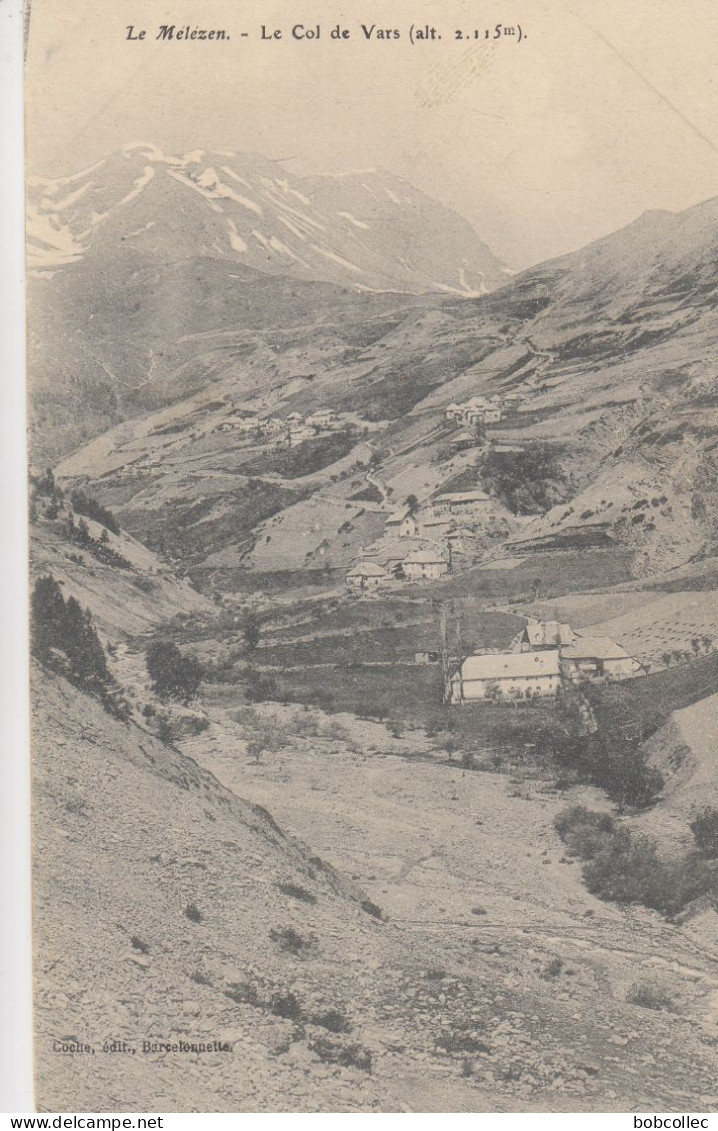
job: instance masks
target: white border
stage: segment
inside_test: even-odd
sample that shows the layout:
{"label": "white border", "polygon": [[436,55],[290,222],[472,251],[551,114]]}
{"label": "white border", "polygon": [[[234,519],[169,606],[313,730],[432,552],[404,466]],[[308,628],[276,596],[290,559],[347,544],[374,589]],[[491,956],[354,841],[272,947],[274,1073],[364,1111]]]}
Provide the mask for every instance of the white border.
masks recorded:
{"label": "white border", "polygon": [[24,328],[24,182],[22,98],[23,80],[23,23],[22,0],[0,0],[0,333],[0,643],[0,893],[0,1108],[6,1112],[34,1110],[32,1059],[30,875],[30,810],[27,671],[27,645],[26,426]]}

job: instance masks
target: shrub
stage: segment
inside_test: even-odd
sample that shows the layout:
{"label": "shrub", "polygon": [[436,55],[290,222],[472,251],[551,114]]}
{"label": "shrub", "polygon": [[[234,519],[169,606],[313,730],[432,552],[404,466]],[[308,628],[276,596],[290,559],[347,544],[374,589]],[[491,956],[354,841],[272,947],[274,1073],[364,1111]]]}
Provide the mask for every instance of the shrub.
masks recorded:
{"label": "shrub", "polygon": [[338,1034],[347,1033],[351,1032],[352,1027],[346,1016],[336,1009],[332,1009],[320,1014],[314,1015],[310,1018],[312,1024],[322,1027],[333,1033]]}
{"label": "shrub", "polygon": [[697,812],[690,824],[697,847],[701,853],[711,859],[718,857],[718,808],[708,806]]}
{"label": "shrub", "polygon": [[304,951],[311,948],[312,943],[301,935],[291,927],[280,929],[271,929],[269,933],[270,939],[278,944],[281,950],[297,955],[301,954]]}
{"label": "shrub", "polygon": [[375,918],[381,920],[383,919],[383,914],[380,908],[370,900],[366,899],[361,902],[361,909]]}
{"label": "shrub", "polygon": [[81,489],[72,490],[70,501],[75,512],[95,520],[115,534],[119,534],[120,530],[119,523],[112,512],[100,504],[96,498]]}
{"label": "shrub", "polygon": [[160,697],[180,699],[186,703],[196,694],[202,681],[203,673],[201,666],[193,657],[183,655],[175,644],[162,641],[156,641],[148,647],[146,654],[146,665],[155,690]]}
{"label": "shrub", "polygon": [[626,996],[627,1002],[646,1008],[656,1010],[672,1010],[673,1004],[669,996],[651,984],[645,983],[635,983],[629,990]]}
{"label": "shrub", "polygon": [[195,923],[199,923],[203,920],[203,916],[195,904],[191,903],[186,906],[184,913],[186,918]]}
{"label": "shrub", "polygon": [[370,1051],[357,1044],[346,1045],[328,1038],[321,1037],[309,1044],[309,1048],[319,1056],[320,1060],[329,1063],[337,1064],[347,1067],[355,1067],[364,1072],[371,1073],[372,1063],[372,1055]]}
{"label": "shrub", "polygon": [[655,843],[646,836],[633,834],[625,827],[617,827],[610,817],[575,806],[558,814],[554,824],[565,843],[584,860],[583,876],[588,889],[602,899],[625,903],[639,903],[672,916],[694,900],[716,890],[718,867],[713,861],[691,854],[672,862],[661,861]]}
{"label": "shrub", "polygon": [[436,1047],[449,1053],[474,1052],[491,1052],[489,1046],[472,1036],[470,1031],[459,1029],[443,1034],[436,1039]]}
{"label": "shrub", "polygon": [[275,700],[280,697],[277,682],[273,677],[260,674],[252,669],[247,669],[244,687],[244,695],[249,702],[260,702],[268,700]]}
{"label": "shrub", "polygon": [[292,883],[278,883],[277,886],[282,893],[300,901],[313,905],[317,904],[317,897],[302,887]]}
{"label": "shrub", "polygon": [[563,968],[563,961],[560,957],[555,957],[547,964],[544,970],[544,977],[549,978],[554,978],[559,976]]}
{"label": "shrub", "polygon": [[275,1015],[287,1019],[298,1021],[302,1019],[303,1013],[300,1003],[293,993],[289,992],[285,994],[274,994],[269,1005],[270,1011]]}
{"label": "shrub", "polygon": [[570,487],[570,480],[560,464],[556,447],[544,442],[535,442],[527,445],[521,452],[500,452],[490,451],[483,463],[482,482],[496,494],[514,514],[523,514],[549,510],[553,506],[565,500]]}

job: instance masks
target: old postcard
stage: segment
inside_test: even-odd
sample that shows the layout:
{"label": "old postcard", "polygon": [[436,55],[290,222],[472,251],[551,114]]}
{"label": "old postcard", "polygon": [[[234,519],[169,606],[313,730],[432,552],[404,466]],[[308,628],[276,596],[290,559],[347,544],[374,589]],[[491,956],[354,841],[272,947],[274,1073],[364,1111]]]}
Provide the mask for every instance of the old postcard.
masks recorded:
{"label": "old postcard", "polygon": [[718,517],[716,451],[717,15],[711,2],[509,0],[501,6],[457,0],[284,3],[32,1],[27,42],[27,131],[35,1041],[38,1104],[42,1110],[212,1112],[707,1112],[715,1109],[718,640]]}

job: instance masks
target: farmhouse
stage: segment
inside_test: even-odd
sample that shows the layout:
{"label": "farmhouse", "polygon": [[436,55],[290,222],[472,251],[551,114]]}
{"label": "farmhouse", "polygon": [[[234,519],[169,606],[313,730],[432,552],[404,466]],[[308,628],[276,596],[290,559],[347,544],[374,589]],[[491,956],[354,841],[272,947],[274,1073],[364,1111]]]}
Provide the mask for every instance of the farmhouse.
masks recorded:
{"label": "farmhouse", "polygon": [[550,650],[558,648],[563,648],[572,644],[576,638],[575,634],[569,624],[554,620],[535,623],[528,623],[512,643],[512,650],[523,652],[530,652]]}
{"label": "farmhouse", "polygon": [[337,422],[337,415],[333,410],[327,409],[323,409],[314,413],[306,418],[306,424],[319,428],[326,428],[330,427]]}
{"label": "farmhouse", "polygon": [[403,559],[402,566],[404,576],[409,580],[435,580],[445,575],[449,568],[447,560],[435,550],[419,550],[411,553]]}
{"label": "farmhouse", "polygon": [[252,416],[248,417],[233,417],[224,421],[220,424],[220,430],[237,432],[241,435],[249,435],[253,433],[258,429],[259,423],[256,417]]}
{"label": "farmhouse", "polygon": [[435,498],[432,505],[434,517],[439,517],[443,515],[458,515],[464,517],[484,515],[491,506],[491,500],[487,494],[480,490],[463,492],[442,494]]}
{"label": "farmhouse", "polygon": [[316,434],[316,430],[312,427],[305,425],[301,425],[294,427],[290,427],[288,434],[289,444],[291,446],[298,444],[308,439],[313,438]]}
{"label": "farmhouse", "polygon": [[462,418],[464,422],[469,424],[480,423],[484,424],[501,422],[502,414],[501,407],[481,397],[476,397],[466,402],[462,407]]}
{"label": "farmhouse", "polygon": [[280,418],[275,416],[271,416],[260,421],[259,422],[259,427],[262,432],[267,435],[275,434],[284,430],[286,426]]}
{"label": "farmhouse", "polygon": [[450,680],[450,702],[459,704],[474,701],[496,702],[555,696],[561,685],[561,674],[558,650],[542,652],[475,655],[467,658]]}
{"label": "farmhouse", "polygon": [[469,430],[458,432],[450,441],[450,447],[453,451],[458,452],[470,449],[478,445],[478,441],[477,436]]}
{"label": "farmhouse", "polygon": [[479,423],[484,424],[500,422],[502,413],[500,405],[480,396],[472,398],[461,404],[451,403],[445,410],[446,419],[454,423],[473,424]]}
{"label": "farmhouse", "polygon": [[419,528],[419,524],[415,516],[407,509],[394,512],[388,516],[385,523],[385,527],[388,534],[392,534],[400,536],[409,537],[417,535]]}
{"label": "farmhouse", "polygon": [[348,591],[361,593],[375,591],[391,580],[390,574],[384,568],[373,562],[360,562],[350,570],[346,576],[346,583]]}
{"label": "farmhouse", "polygon": [[576,682],[582,679],[597,680],[619,680],[636,676],[643,671],[642,665],[632,657],[618,644],[606,637],[576,637],[575,642],[561,650],[562,671],[566,678]]}

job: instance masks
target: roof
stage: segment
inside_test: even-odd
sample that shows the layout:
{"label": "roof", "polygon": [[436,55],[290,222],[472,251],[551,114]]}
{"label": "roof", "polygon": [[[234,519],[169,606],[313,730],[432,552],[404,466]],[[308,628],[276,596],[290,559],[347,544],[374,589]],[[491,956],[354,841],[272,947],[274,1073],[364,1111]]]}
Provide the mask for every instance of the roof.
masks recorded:
{"label": "roof", "polygon": [[479,490],[441,494],[435,498],[434,502],[459,502],[482,501],[490,501],[488,495],[484,492]]}
{"label": "roof", "polygon": [[621,659],[631,659],[629,653],[613,640],[607,637],[577,637],[572,645],[563,649],[562,654],[563,659],[596,659],[600,660]]}
{"label": "roof", "polygon": [[487,408],[494,407],[487,399],[481,396],[477,396],[470,399],[464,403],[464,408]]}
{"label": "roof", "polygon": [[517,653],[477,655],[468,657],[464,662],[461,669],[461,676],[464,681],[539,676],[560,675],[559,654],[557,650],[537,653]]}
{"label": "roof", "polygon": [[438,554],[434,551],[424,550],[418,550],[409,554],[404,560],[407,564],[422,564],[437,563],[446,564],[446,560],[442,555]]}
{"label": "roof", "polygon": [[388,525],[401,524],[405,518],[409,516],[409,512],[408,507],[404,509],[395,511],[388,515],[386,519],[386,524]]}
{"label": "roof", "polygon": [[364,576],[373,577],[388,576],[387,572],[384,568],[373,562],[362,562],[354,566],[347,574],[348,577]]}
{"label": "roof", "polygon": [[575,635],[569,624],[556,621],[548,621],[535,624],[526,624],[525,633],[529,643],[533,646],[539,646],[549,644],[569,645],[575,640]]}

